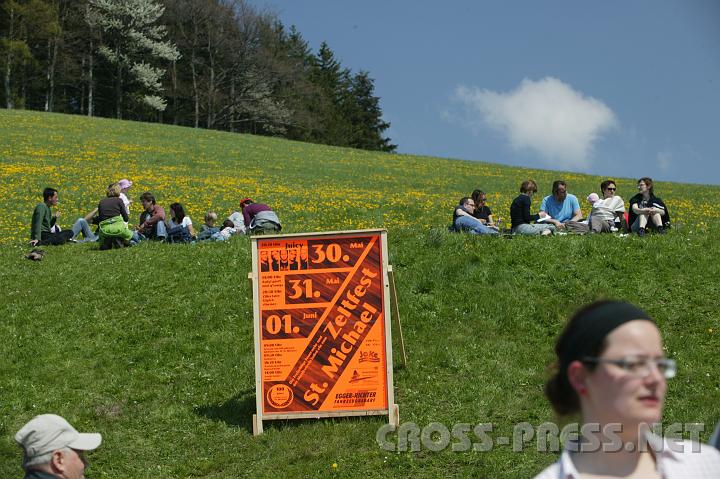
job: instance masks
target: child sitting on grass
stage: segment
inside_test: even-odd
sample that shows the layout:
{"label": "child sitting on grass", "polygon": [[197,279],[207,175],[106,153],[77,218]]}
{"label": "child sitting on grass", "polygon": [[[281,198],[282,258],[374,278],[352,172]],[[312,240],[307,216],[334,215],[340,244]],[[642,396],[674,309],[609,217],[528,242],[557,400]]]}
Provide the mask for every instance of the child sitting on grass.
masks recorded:
{"label": "child sitting on grass", "polygon": [[205,216],[205,223],[201,226],[201,230],[197,237],[198,240],[206,240],[210,238],[221,230],[215,225],[217,221],[217,214],[212,211],[208,211]]}

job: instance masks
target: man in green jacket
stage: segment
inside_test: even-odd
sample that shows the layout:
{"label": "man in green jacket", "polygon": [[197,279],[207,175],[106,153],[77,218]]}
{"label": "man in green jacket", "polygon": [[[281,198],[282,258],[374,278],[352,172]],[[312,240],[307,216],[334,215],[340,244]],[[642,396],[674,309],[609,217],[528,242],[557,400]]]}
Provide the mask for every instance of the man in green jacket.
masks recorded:
{"label": "man in green jacket", "polygon": [[30,239],[31,246],[40,245],[58,245],[63,244],[77,237],[81,232],[86,241],[94,241],[98,238],[92,233],[86,218],[78,218],[70,230],[53,232],[52,230],[55,225],[60,213],[58,212],[53,213],[51,208],[58,205],[58,191],[53,188],[45,188],[43,192],[43,203],[38,204],[33,212]]}

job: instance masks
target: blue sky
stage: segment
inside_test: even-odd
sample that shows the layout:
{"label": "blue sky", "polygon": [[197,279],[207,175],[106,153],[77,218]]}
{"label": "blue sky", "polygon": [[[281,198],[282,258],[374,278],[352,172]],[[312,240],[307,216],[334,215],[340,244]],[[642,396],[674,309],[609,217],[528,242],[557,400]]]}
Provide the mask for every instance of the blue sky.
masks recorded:
{"label": "blue sky", "polygon": [[360,2],[321,0],[254,0],[255,6],[275,11],[286,26],[295,25],[315,52],[325,40],[345,67],[371,72],[386,120],[393,126],[386,132],[399,147],[398,152],[626,177],[650,176],[658,180],[720,184],[720,0],[488,1],[364,0]]}

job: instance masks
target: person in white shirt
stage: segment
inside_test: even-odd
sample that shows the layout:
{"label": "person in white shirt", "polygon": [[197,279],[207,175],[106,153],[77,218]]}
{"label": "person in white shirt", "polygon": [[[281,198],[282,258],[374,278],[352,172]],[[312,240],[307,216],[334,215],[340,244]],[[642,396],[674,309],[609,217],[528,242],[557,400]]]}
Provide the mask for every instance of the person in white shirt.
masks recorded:
{"label": "person in white shirt", "polygon": [[578,479],[602,477],[626,478],[707,479],[720,477],[720,452],[708,445],[690,441],[663,438],[649,432],[651,425],[661,423],[668,378],[675,377],[677,363],[665,356],[659,329],[653,319],[642,310],[629,303],[605,300],[590,304],[573,315],[556,343],[558,370],[546,384],[545,393],[554,409],[561,417],[579,413],[581,419],[580,434],[577,440],[567,441],[560,459],[538,475],[536,479]]}
{"label": "person in white shirt", "polygon": [[621,226],[624,222],[625,206],[623,199],[619,196],[615,195],[616,191],[616,183],[612,180],[606,180],[601,183],[601,188],[603,199],[593,202],[590,218],[590,231],[593,233],[601,233],[615,231],[617,230],[615,223],[619,218]]}
{"label": "person in white shirt", "polygon": [[127,179],[121,179],[118,183],[121,189],[120,198],[123,202],[127,212],[129,216],[130,212],[130,205],[132,202],[132,200],[129,200],[126,194],[131,186],[133,185],[133,182]]}
{"label": "person in white shirt", "polygon": [[168,230],[180,226],[187,229],[190,237],[196,237],[191,218],[185,213],[183,206],[179,203],[175,202],[169,206],[170,213],[170,217],[167,222]]}

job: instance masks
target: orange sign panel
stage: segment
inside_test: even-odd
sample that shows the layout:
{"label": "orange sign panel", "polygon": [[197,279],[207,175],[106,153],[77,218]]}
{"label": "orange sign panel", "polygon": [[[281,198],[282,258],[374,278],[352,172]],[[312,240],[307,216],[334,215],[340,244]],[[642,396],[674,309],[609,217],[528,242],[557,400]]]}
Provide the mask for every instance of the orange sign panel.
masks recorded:
{"label": "orange sign panel", "polygon": [[259,359],[262,400],[262,415],[267,419],[280,414],[362,410],[388,410],[385,304],[382,233],[374,231],[369,233],[263,238],[256,238],[256,303],[256,321],[260,320]]}

